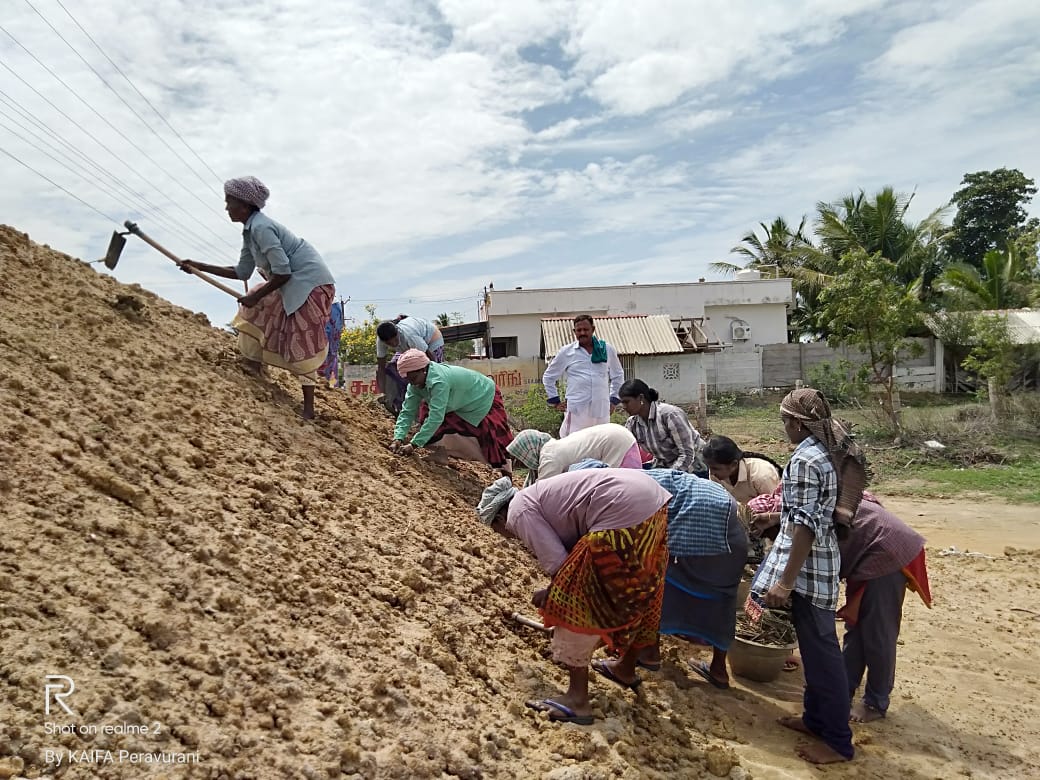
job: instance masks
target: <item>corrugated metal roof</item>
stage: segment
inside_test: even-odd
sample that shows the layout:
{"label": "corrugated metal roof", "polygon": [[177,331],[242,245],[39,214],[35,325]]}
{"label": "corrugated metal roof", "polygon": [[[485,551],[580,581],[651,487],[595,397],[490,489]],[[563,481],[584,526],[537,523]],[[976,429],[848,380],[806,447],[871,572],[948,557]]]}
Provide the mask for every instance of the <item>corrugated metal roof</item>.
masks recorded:
{"label": "corrugated metal roof", "polygon": [[1013,344],[1027,344],[1040,343],[1040,309],[1020,309],[1018,310],[1008,310],[1000,313],[1007,315],[1008,326]]}
{"label": "corrugated metal roof", "polygon": [[[641,355],[683,353],[683,349],[673,328],[669,315],[634,315],[636,316],[594,317],[595,335],[613,346],[619,355]],[[554,356],[560,348],[574,341],[572,317],[541,319],[541,326],[546,358]]]}

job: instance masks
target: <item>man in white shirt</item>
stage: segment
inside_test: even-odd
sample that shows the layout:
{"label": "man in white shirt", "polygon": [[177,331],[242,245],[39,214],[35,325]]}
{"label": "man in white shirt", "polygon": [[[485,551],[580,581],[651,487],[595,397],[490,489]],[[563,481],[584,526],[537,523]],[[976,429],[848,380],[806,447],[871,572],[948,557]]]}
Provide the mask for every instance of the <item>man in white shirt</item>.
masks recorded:
{"label": "man in white shirt", "polygon": [[[578,430],[610,422],[611,408],[619,404],[618,392],[624,380],[624,373],[615,348],[594,336],[595,328],[592,316],[583,314],[574,317],[574,334],[577,340],[561,348],[549,363],[543,375],[543,382],[550,407],[566,412],[560,431],[560,439]],[[557,383],[562,378],[566,378],[566,400],[561,402]]]}

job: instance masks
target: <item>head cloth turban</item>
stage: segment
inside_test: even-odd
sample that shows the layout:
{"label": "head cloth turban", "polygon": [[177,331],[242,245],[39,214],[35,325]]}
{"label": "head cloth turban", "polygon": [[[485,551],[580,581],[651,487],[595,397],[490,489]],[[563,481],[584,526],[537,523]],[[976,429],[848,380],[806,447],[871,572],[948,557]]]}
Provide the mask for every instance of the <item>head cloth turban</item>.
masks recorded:
{"label": "head cloth turban", "polygon": [[542,449],[552,438],[549,434],[533,429],[525,429],[516,434],[513,440],[506,448],[510,456],[519,462],[530,471],[536,472],[539,466]]}
{"label": "head cloth turban", "polygon": [[842,423],[832,417],[828,403],[820,391],[810,388],[793,390],[781,402],[781,414],[795,419],[805,426],[827,451],[838,476],[838,495],[834,515],[834,524],[850,527],[868,480],[868,474],[865,456]]}
{"label": "head cloth turban", "polygon": [[502,476],[484,490],[480,501],[475,511],[479,519],[487,525],[491,525],[500,510],[518,491],[513,484],[510,477]]}
{"label": "head cloth turban", "polygon": [[251,175],[246,177],[229,179],[224,184],[224,190],[225,194],[252,205],[259,209],[263,209],[270,195],[269,189],[259,180]]}
{"label": "head cloth turban", "polygon": [[400,376],[404,377],[410,372],[420,370],[429,365],[430,361],[429,357],[423,352],[417,349],[409,349],[400,356],[397,361],[397,370]]}

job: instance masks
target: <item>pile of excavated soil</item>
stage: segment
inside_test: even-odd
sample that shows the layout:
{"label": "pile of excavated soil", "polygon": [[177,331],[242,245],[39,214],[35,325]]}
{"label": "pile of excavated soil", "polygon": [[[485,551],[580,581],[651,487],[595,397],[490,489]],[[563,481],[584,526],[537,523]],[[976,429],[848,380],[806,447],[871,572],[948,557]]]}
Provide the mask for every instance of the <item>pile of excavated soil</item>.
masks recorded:
{"label": "pile of excavated soil", "polygon": [[[252,378],[239,371],[232,337],[195,315],[0,226],[0,776],[82,778],[580,778],[813,777],[791,751],[796,738],[773,723],[776,714],[797,711],[800,674],[770,685],[736,683],[729,693],[716,692],[682,667],[691,649],[666,643],[666,666],[635,696],[599,680],[592,681],[598,721],[590,728],[550,724],[521,703],[559,691],[566,674],[548,661],[546,637],[510,621],[545,581],[527,552],[476,524],[471,509],[490,472],[469,466],[439,467],[421,458],[401,459],[386,451],[391,424],[373,408],[332,390],[319,392],[316,422],[298,419],[299,389],[284,376]],[[855,764],[827,770],[834,777],[1023,776],[1037,771],[1035,650],[1039,623],[1010,604],[1036,605],[1035,557],[1018,554],[998,559],[942,559],[935,566],[936,611],[908,604],[900,685],[889,721],[856,731],[862,749]],[[978,677],[985,700],[957,693]]]}

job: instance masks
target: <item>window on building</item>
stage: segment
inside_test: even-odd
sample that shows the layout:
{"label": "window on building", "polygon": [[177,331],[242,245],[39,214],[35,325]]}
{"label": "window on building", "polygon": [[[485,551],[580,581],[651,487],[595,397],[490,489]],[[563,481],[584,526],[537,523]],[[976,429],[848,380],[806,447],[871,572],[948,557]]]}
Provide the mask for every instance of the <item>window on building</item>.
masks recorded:
{"label": "window on building", "polygon": [[514,357],[518,356],[518,337],[493,337],[491,341],[492,343],[492,357],[497,359],[499,358]]}
{"label": "window on building", "polygon": [[635,355],[619,355],[619,359],[624,373],[625,380],[636,378],[635,373]]}

